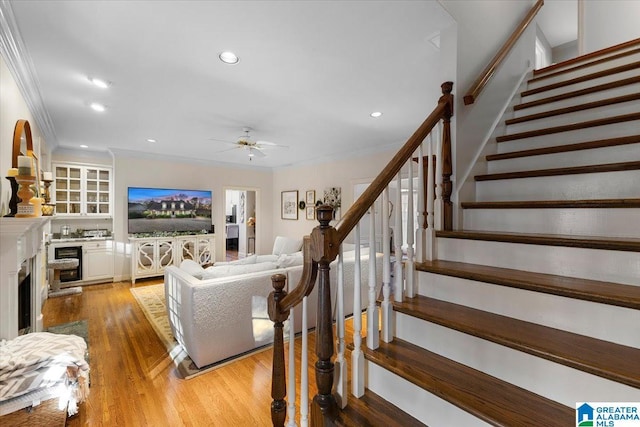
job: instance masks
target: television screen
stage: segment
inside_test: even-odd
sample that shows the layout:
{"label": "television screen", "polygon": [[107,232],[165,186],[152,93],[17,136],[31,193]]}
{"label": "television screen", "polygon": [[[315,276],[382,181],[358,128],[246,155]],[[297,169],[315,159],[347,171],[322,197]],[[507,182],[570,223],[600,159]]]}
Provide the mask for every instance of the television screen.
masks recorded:
{"label": "television screen", "polygon": [[128,187],[128,230],[129,234],[144,233],[166,233],[197,232],[211,232],[212,228],[211,220],[212,212],[212,191],[152,188]]}

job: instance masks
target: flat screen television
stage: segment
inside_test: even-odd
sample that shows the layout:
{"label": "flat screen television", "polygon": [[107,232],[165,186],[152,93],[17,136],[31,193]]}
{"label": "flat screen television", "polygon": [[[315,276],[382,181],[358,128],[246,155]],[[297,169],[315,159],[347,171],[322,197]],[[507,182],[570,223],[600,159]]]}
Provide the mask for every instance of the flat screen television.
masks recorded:
{"label": "flat screen television", "polygon": [[212,215],[212,191],[156,188],[128,187],[128,234],[180,233],[212,231],[211,219]]}

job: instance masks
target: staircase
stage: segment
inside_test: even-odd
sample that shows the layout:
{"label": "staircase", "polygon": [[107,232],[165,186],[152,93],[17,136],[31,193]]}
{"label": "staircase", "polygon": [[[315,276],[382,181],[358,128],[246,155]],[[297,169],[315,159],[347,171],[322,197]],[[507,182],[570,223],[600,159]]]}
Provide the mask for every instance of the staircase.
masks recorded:
{"label": "staircase", "polygon": [[475,176],[476,200],[461,202],[462,230],[436,232],[436,260],[417,264],[418,296],[394,303],[395,338],[374,350],[364,347],[368,387],[364,399],[349,398],[349,406],[338,416],[339,425],[519,426],[575,426],[577,402],[640,402],[640,39],[616,49],[610,49],[533,72],[504,119],[504,133],[496,137],[494,153],[486,157],[487,173]]}

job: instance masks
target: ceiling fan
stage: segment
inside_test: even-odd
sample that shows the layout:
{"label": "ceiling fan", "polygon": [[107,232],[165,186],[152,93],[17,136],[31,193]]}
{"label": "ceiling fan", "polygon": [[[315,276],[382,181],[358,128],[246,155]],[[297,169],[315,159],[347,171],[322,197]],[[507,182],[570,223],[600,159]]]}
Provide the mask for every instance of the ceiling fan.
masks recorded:
{"label": "ceiling fan", "polygon": [[286,149],[290,147],[266,141],[253,140],[250,136],[251,128],[247,127],[243,128],[244,135],[239,136],[236,141],[221,140],[219,139],[211,138],[211,140],[233,145],[234,147],[218,152],[224,152],[239,149],[243,149],[248,152],[249,162],[255,157],[266,157],[266,154],[262,151],[266,149],[279,148]]}

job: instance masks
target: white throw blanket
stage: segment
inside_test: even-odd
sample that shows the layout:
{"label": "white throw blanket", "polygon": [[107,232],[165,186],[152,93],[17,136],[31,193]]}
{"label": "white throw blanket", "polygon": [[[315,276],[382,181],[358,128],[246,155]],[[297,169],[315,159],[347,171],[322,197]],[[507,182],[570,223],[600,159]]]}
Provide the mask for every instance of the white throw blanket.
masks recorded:
{"label": "white throw blanket", "polygon": [[61,384],[66,385],[69,402],[69,415],[77,413],[77,404],[83,402],[88,395],[88,382],[89,366],[84,358],[87,347],[83,338],[73,335],[65,335],[42,332],[23,335],[9,341],[5,340],[0,341],[0,402],[43,388],[51,387]]}

